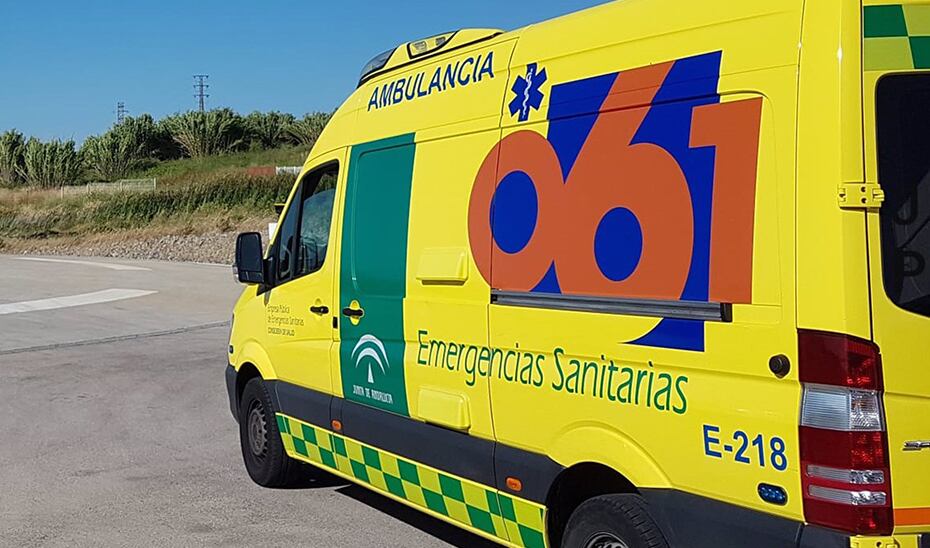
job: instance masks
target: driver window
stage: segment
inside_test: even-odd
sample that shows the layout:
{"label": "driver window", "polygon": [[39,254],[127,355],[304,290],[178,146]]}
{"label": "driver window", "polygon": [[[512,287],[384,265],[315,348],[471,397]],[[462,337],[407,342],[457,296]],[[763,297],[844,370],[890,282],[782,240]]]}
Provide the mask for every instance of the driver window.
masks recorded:
{"label": "driver window", "polygon": [[295,236],[297,231],[298,211],[300,202],[298,193],[291,203],[280,226],[278,239],[276,267],[276,274],[275,278],[278,284],[288,281],[293,276],[295,267],[294,250]]}
{"label": "driver window", "polygon": [[338,174],[338,166],[333,164],[307,175],[302,184],[302,198],[297,258],[297,277],[302,276],[321,270],[327,255],[335,196],[335,191]]}

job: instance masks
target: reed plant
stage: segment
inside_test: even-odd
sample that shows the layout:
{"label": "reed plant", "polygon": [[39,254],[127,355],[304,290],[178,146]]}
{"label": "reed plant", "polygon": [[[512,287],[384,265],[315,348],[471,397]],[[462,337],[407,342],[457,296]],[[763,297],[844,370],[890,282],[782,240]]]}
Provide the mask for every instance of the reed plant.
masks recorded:
{"label": "reed plant", "polygon": [[288,126],[287,131],[294,143],[310,149],[319,138],[329,121],[332,117],[332,113],[318,112],[313,112],[305,115],[302,119],[296,120]]}
{"label": "reed plant", "polygon": [[14,130],[3,133],[0,137],[0,186],[11,188],[20,186],[25,182],[24,161],[23,155],[25,146],[25,141],[22,134]]}
{"label": "reed plant", "polygon": [[73,140],[64,141],[60,140],[54,140],[43,142],[35,138],[30,138],[26,143],[23,149],[23,163],[26,182],[33,186],[44,188],[51,188],[69,184],[73,184],[81,180],[82,174],[82,163]]}
{"label": "reed plant", "polygon": [[194,158],[201,158],[213,155],[228,153],[237,149],[244,142],[244,124],[242,118],[230,109],[218,109],[205,112],[195,111],[173,115],[163,120],[165,127],[187,156]]}
{"label": "reed plant", "polygon": [[273,149],[289,144],[288,127],[296,121],[294,115],[274,111],[269,112],[254,112],[245,117],[244,121],[252,149]]}

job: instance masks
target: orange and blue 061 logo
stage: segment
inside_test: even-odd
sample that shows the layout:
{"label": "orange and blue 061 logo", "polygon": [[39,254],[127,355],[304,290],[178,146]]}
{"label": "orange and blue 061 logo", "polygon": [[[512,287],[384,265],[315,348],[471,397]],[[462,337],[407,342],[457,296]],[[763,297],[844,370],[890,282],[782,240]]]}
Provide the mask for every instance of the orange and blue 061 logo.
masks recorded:
{"label": "orange and blue 061 logo", "polygon": [[[489,152],[476,177],[469,205],[469,232],[472,252],[481,275],[495,290],[634,299],[732,303],[751,303],[754,212],[762,98],[722,102],[717,90],[722,52],[717,52],[553,86],[550,91],[548,136],[526,129],[508,135]],[[704,325],[701,321],[666,318],[633,344],[704,351]],[[538,83],[552,76],[533,64],[517,82],[510,110],[522,123],[542,102]]]}

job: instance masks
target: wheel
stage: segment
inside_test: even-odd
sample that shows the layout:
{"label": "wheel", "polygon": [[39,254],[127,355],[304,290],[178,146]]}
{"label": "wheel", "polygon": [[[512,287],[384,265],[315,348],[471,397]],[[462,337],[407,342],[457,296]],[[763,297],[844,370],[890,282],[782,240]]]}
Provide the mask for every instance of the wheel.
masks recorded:
{"label": "wheel", "polygon": [[638,495],[623,494],[602,496],[590,499],[580,505],[569,518],[563,537],[562,548],[668,548],[668,544],[647,510],[645,501]]}
{"label": "wheel", "polygon": [[298,487],[305,477],[305,465],[291,458],[286,454],[278,426],[272,401],[266,385],[261,379],[256,378],[249,381],[244,388],[239,407],[239,427],[241,448],[246,469],[252,480],[259,485],[270,488]]}

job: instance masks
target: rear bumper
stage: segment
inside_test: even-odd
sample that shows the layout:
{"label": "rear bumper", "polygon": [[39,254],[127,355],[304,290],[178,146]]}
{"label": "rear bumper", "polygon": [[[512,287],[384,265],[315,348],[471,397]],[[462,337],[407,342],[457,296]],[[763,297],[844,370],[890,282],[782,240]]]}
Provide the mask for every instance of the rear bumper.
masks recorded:
{"label": "rear bumper", "polygon": [[896,535],[892,538],[858,537],[737,506],[676,490],[647,489],[640,491],[649,504],[649,511],[671,546],[675,548],[703,548],[744,547],[751,544],[752,548],[875,548],[877,540],[887,541],[879,543],[882,547],[895,546],[902,548],[930,548],[930,534],[918,535]]}
{"label": "rear bumper", "polygon": [[851,539],[851,544],[852,548],[872,548],[879,546],[883,548],[887,547],[902,548],[930,548],[930,534],[900,534],[889,537],[858,537]]}
{"label": "rear bumper", "polygon": [[745,547],[749,538],[753,548],[850,548],[850,536],[776,516],[675,490],[642,490],[650,506],[650,513],[656,521],[670,545],[674,547],[701,548]]}
{"label": "rear bumper", "polygon": [[230,410],[235,420],[238,421],[237,373],[233,365],[228,365],[225,374],[226,386],[229,400]]}

